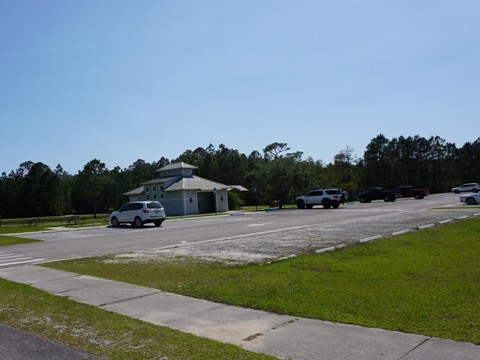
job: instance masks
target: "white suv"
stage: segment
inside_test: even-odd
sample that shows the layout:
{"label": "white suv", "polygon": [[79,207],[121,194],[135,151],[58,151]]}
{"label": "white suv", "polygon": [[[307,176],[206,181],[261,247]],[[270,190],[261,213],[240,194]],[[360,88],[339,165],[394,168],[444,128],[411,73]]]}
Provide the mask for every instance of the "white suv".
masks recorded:
{"label": "white suv", "polygon": [[467,183],[458,187],[454,187],[451,191],[457,194],[463,192],[475,192],[475,193],[480,191],[480,184],[476,183]]}
{"label": "white suv", "polygon": [[159,227],[166,218],[165,211],[162,205],[157,201],[138,201],[126,203],[117,211],[115,211],[110,214],[110,222],[114,228],[123,223],[129,223],[136,227],[141,227],[146,223],[153,223]]}
{"label": "white suv", "polygon": [[295,201],[298,209],[305,209],[305,207],[309,209],[313,208],[314,205],[322,205],[326,209],[337,208],[347,200],[348,196],[348,192],[337,189],[319,189],[317,190],[313,190],[308,193],[304,196],[297,197]]}

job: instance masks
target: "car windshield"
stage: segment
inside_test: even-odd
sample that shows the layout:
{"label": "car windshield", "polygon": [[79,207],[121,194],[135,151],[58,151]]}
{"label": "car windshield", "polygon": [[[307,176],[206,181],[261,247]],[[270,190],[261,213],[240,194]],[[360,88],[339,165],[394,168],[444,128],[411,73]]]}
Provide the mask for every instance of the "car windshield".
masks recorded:
{"label": "car windshield", "polygon": [[147,203],[147,208],[150,209],[161,209],[162,207],[162,205],[158,202],[149,202],[151,203]]}

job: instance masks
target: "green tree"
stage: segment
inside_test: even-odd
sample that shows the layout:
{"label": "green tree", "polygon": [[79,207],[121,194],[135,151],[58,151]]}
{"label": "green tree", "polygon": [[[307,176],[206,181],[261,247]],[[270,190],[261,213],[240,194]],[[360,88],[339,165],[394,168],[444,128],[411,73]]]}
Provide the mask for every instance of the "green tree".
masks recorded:
{"label": "green tree", "polygon": [[458,152],[457,163],[457,171],[459,175],[459,179],[462,183],[479,181],[476,180],[480,178],[480,136],[476,141],[472,142],[468,142],[463,145]]}
{"label": "green tree", "polygon": [[282,143],[274,142],[274,143],[267,145],[263,150],[265,159],[270,160],[276,159],[281,153],[285,152],[290,150],[290,149],[287,144],[288,143]]}
{"label": "green tree", "polygon": [[54,174],[48,166],[40,162],[39,162],[32,165],[29,172],[25,175],[23,183],[23,190],[25,205],[29,212],[34,216],[46,216],[55,212],[55,205],[57,194],[58,183],[55,178]]}
{"label": "green tree", "polygon": [[133,186],[137,186],[142,183],[152,179],[156,177],[156,173],[157,167],[156,163],[150,164],[141,159],[139,159],[129,166],[128,170],[131,174],[132,178]]}
{"label": "green tree", "polygon": [[350,194],[356,194],[359,190],[359,186],[361,182],[361,174],[359,164],[359,160],[356,156],[353,149],[348,147],[341,151],[334,156],[334,162],[327,167],[330,179],[329,183],[332,187],[336,187],[345,190]]}
{"label": "green tree", "polygon": [[380,186],[389,186],[391,182],[389,175],[390,167],[388,153],[389,140],[382,133],[370,141],[365,151],[363,161],[363,187]]}
{"label": "green tree", "polygon": [[[97,159],[93,159],[84,166],[83,170],[79,172],[76,178],[76,187],[79,194],[80,198],[87,199],[91,204],[89,209],[93,210],[94,218],[96,218],[98,206],[97,201],[99,197],[105,189],[106,185],[106,164]],[[88,204],[85,208],[89,208]]]}

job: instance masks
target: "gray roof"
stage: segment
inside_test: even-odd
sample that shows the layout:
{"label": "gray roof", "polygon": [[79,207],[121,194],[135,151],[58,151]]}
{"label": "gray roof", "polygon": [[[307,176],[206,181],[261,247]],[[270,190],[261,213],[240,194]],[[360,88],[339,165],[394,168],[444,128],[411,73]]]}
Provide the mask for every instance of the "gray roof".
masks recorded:
{"label": "gray roof", "polygon": [[[240,185],[227,185],[217,182],[205,179],[195,175],[188,176],[182,175],[176,176],[162,178],[158,178],[147,181],[141,184],[141,186],[126,193],[123,195],[141,195],[145,190],[145,186],[154,185],[159,185],[174,182],[162,191],[168,192],[189,190],[204,191],[214,191],[214,189],[221,190],[228,190],[247,191],[249,190]],[[161,170],[168,170],[184,168],[196,168],[196,167],[183,162],[181,163],[175,163],[162,168]]]}
{"label": "gray roof", "polygon": [[224,190],[230,188],[227,185],[205,179],[194,175],[195,176],[189,177],[184,177],[164,190],[167,191],[194,190],[205,191],[212,191],[215,189],[220,190]]}
{"label": "gray roof", "polygon": [[246,192],[250,191],[246,188],[240,185],[231,185],[228,190],[230,191],[231,190],[236,190],[242,192]]}
{"label": "gray roof", "polygon": [[184,162],[176,162],[178,163],[173,163],[165,166],[161,168],[156,170],[157,172],[164,171],[180,169],[197,169],[197,166],[192,165]]}
{"label": "gray roof", "polygon": [[139,195],[143,193],[144,192],[144,188],[144,187],[142,186],[138,187],[123,194],[127,196],[132,195]]}
{"label": "gray roof", "polygon": [[160,178],[156,178],[143,183],[140,185],[148,185],[159,184],[163,184],[168,181],[174,179],[178,177],[179,176],[173,176],[175,177]]}

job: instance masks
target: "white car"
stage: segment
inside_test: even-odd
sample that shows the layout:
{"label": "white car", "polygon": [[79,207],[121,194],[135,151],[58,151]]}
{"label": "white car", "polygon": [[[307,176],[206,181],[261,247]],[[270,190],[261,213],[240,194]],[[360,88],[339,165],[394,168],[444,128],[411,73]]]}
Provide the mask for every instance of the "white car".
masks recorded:
{"label": "white car", "polygon": [[452,188],[451,191],[457,194],[461,193],[462,192],[472,192],[476,193],[480,191],[480,184],[476,183],[467,183],[460,186]]}
{"label": "white car", "polygon": [[348,196],[348,192],[337,189],[320,189],[316,190],[312,190],[304,196],[300,196],[296,198],[297,209],[304,209],[306,208],[311,209],[315,205],[323,205],[324,209],[337,208],[347,200]]}
{"label": "white car", "polygon": [[469,193],[471,194],[466,194],[461,196],[460,198],[460,202],[463,203],[470,205],[480,204],[480,194],[478,193]]}
{"label": "white car", "polygon": [[110,215],[110,222],[113,227],[117,227],[123,223],[129,223],[136,227],[141,227],[146,223],[153,223],[159,227],[166,218],[165,211],[162,205],[157,201],[137,201],[127,203],[121,207],[118,211],[113,211]]}

